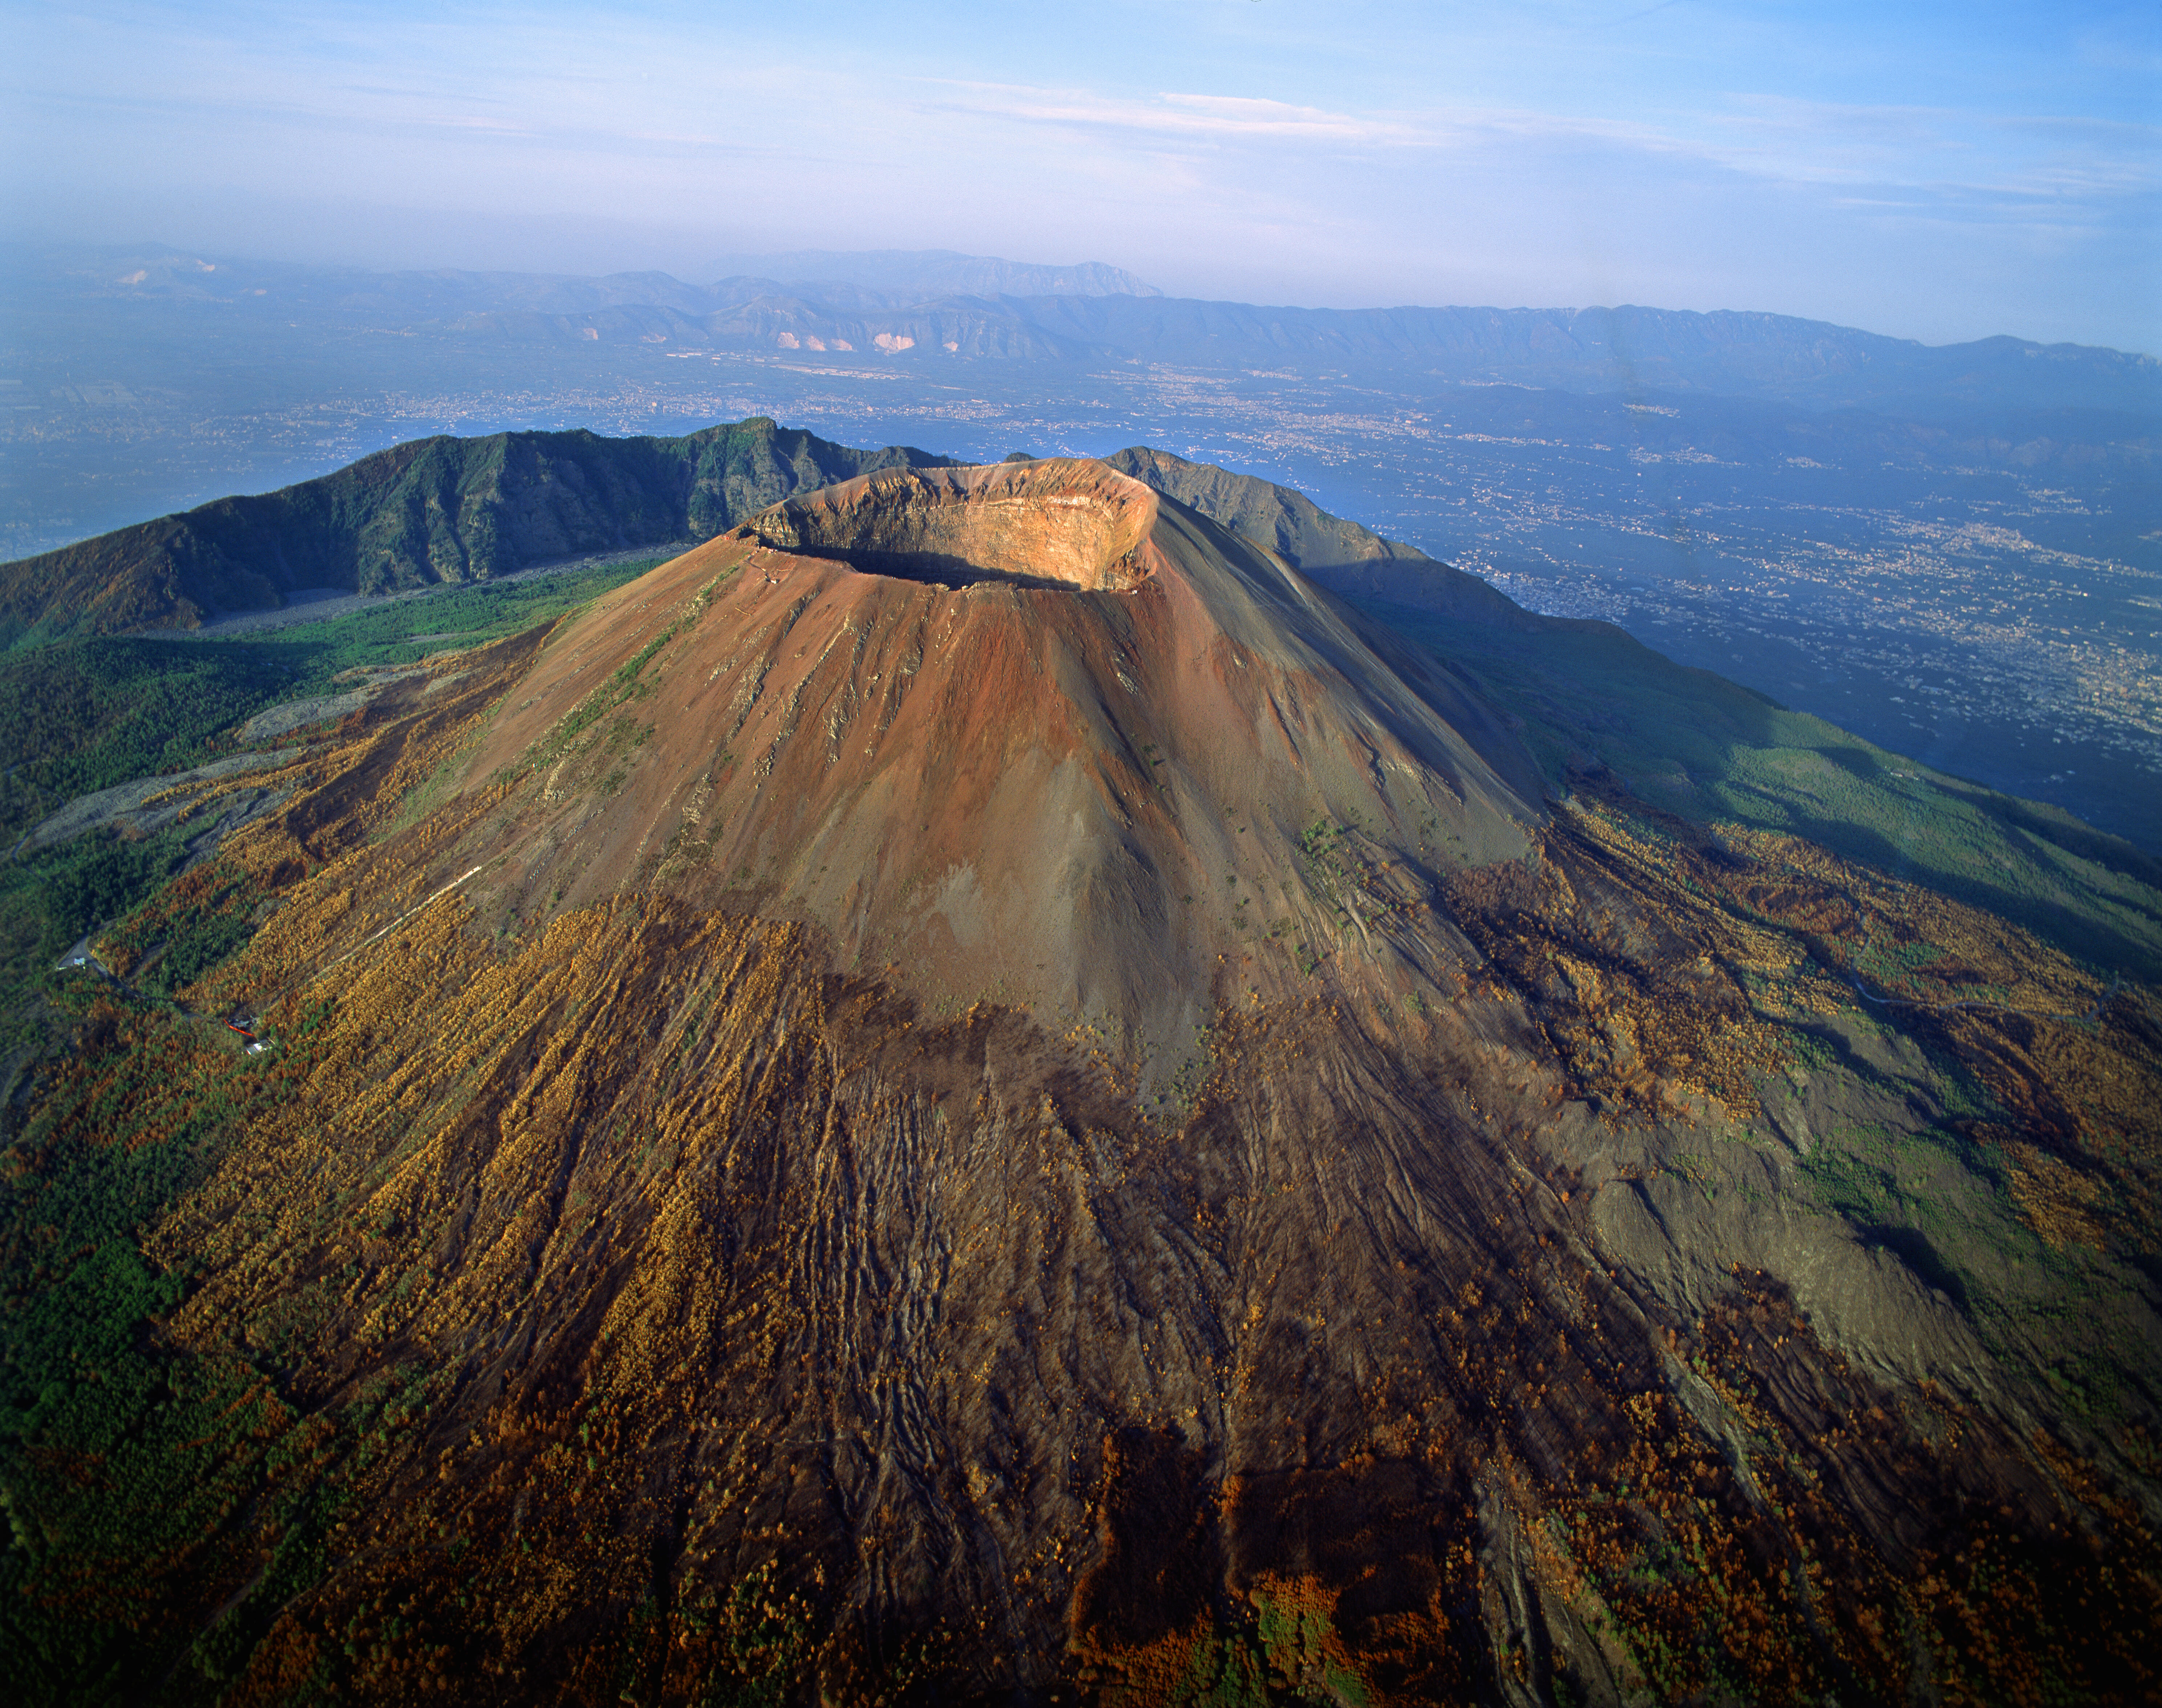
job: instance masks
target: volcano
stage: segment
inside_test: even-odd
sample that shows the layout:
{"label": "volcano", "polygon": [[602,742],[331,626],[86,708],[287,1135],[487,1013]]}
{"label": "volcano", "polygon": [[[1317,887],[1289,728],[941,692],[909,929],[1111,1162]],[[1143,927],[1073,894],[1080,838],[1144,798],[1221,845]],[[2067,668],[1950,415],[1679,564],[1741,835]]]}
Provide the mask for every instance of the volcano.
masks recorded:
{"label": "volcano", "polygon": [[1058,460],[969,470],[882,473],[773,508],[619,596],[553,640],[476,762],[475,776],[533,765],[546,811],[475,854],[503,861],[499,881],[535,891],[567,870],[573,904],[647,885],[816,926],[838,966],[886,971],[936,1012],[997,1000],[1051,1026],[1097,1028],[1165,1078],[1226,1000],[1286,1000],[1312,990],[1318,967],[1381,1005],[1460,986],[1468,944],[1431,918],[1421,873],[1522,856],[1542,809],[1537,768],[1496,713],[1443,670],[1314,591],[1281,559],[1100,464]]}
{"label": "volcano", "polygon": [[[176,1284],[158,1354],[217,1504],[171,1571],[81,1558],[34,1581],[137,1630],[180,1632],[221,1700],[718,1702],[1590,1702],[1962,1700],[2046,1676],[2099,1698],[2154,1687],[2154,1436],[2162,1343],[2139,1246],[2161,1005],[2014,924],[1794,836],[1710,828],[1651,805],[1595,758],[1535,752],[1512,678],[1323,592],[1283,551],[1102,462],[1062,459],[885,469],[777,502],[547,629],[430,661],[249,787],[289,793],[164,906],[251,906],[253,939],[187,991],[195,1014],[243,1016],[255,1054],[175,1019],[106,1015],[43,1117],[42,1157],[128,1118],[183,1136],[214,1106],[220,1136],[143,1247]],[[1606,643],[1507,607],[1510,645]],[[2063,1401],[2068,1346],[2111,1382],[2107,1407]]]}

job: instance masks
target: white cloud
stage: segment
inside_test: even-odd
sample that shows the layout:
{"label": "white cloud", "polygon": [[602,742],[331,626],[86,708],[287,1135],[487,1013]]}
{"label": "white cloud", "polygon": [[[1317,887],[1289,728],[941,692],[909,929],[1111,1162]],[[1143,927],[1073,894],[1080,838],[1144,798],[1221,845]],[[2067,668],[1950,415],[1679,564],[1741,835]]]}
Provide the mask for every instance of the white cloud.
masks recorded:
{"label": "white cloud", "polygon": [[1139,98],[1102,94],[1092,91],[949,81],[953,95],[927,105],[956,112],[1036,124],[1078,127],[1146,135],[1387,144],[1416,139],[1413,131],[1398,121],[1332,112],[1272,100],[1168,91]]}

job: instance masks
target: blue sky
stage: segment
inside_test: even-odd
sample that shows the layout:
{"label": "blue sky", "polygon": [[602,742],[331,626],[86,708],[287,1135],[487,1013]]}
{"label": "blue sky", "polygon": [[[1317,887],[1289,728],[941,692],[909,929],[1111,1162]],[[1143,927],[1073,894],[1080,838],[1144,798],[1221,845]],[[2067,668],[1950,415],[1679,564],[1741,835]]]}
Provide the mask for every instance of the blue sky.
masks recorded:
{"label": "blue sky", "polygon": [[2149,5],[1656,3],[1382,4],[1366,0],[1099,0],[1094,4],[582,5],[129,3],[7,4],[0,217],[16,237],[171,243],[285,259],[595,271],[658,267],[696,279],[727,255],[800,248],[946,248],[1030,260],[1114,262],[1177,294],[1326,305],[1637,303],[1776,310],[1939,342],[2004,332],[2162,352],[2162,9]]}

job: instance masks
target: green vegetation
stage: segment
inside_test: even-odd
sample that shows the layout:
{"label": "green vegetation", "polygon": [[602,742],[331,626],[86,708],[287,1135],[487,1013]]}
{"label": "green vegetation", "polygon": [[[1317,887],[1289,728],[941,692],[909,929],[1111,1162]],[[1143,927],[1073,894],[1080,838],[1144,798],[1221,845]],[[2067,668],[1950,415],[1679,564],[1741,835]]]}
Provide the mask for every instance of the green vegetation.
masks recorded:
{"label": "green vegetation", "polygon": [[[238,749],[239,725],[269,705],[336,692],[347,671],[404,666],[450,648],[476,646],[549,622],[655,567],[657,560],[578,567],[507,584],[464,588],[252,636],[219,640],[106,639],[70,641],[0,658],[0,742],[17,760],[0,781],[0,834],[13,844],[43,817],[79,795],[143,776],[186,769]],[[87,990],[89,974],[56,972],[55,962],[88,930],[125,919],[115,941],[138,953],[165,946],[141,982],[147,995],[166,995],[206,972],[247,940],[258,898],[222,864],[189,874],[161,909],[147,906],[181,865],[187,831],[176,826],[133,841],[104,828],[0,864],[0,1083],[57,1045],[76,1016],[65,990]]]}
{"label": "green vegetation", "polygon": [[70,798],[134,778],[188,768],[236,747],[238,727],[253,713],[275,703],[335,692],[344,671],[410,665],[432,654],[481,645],[552,619],[656,566],[655,560],[577,568],[500,586],[463,588],[249,637],[210,640],[127,638],[68,641],[0,658],[0,749],[13,757],[0,784],[0,834],[13,838]]}
{"label": "green vegetation", "polygon": [[1552,624],[1529,631],[1445,620],[1403,607],[1356,600],[1401,635],[1471,671],[1491,696],[1524,720],[1523,737],[1556,788],[1580,770],[1605,766],[1648,804],[1700,823],[1729,823],[1799,838],[2013,921],[2086,962],[2149,979],[2162,972],[2162,863],[2053,807],[2016,799],[1890,754],[1814,716],[1793,712],[1710,672],[1679,666],[1608,625]]}
{"label": "green vegetation", "polygon": [[775,1566],[769,1562],[724,1592],[681,1610],[677,1617],[685,1642],[710,1652],[715,1658],[697,1700],[701,1708],[783,1708],[807,1672],[815,1648],[809,1611],[800,1601],[781,1590]]}
{"label": "green vegetation", "polygon": [[372,594],[438,583],[480,583],[538,561],[629,546],[679,546],[708,539],[787,494],[886,467],[943,465],[948,460],[901,448],[859,451],[758,416],[680,436],[607,438],[588,431],[504,433],[470,439],[440,436],[393,447],[323,478],[260,495],[230,498],[0,567],[0,646],[188,621],[201,611],[268,609],[298,587],[337,587]]}
{"label": "green vegetation", "polygon": [[[208,1170],[222,1141],[253,1108],[279,1099],[306,1059],[251,1059],[215,1043],[195,1024],[153,1011],[123,1012],[100,999],[85,1014],[77,1060],[65,1070],[10,1153],[14,1173],[0,1214],[0,1498],[12,1522],[8,1549],[0,1557],[0,1638],[20,1700],[81,1703],[188,1698],[194,1676],[159,1683],[188,1648],[204,1611],[246,1580],[232,1540],[235,1522],[266,1500],[282,1517],[287,1538],[269,1575],[283,1580],[302,1569],[310,1436],[258,1369],[231,1355],[201,1355],[164,1345],[157,1325],[185,1294],[185,1277],[154,1272],[138,1250],[144,1227]],[[201,1658],[211,1677],[222,1645],[215,1640]]]}
{"label": "green vegetation", "polygon": [[1314,1679],[1321,1684],[1320,1699],[1348,1708],[1364,1708],[1370,1697],[1365,1684],[1332,1653],[1335,1633],[1330,1612],[1297,1596],[1256,1591],[1252,1595],[1256,1617],[1256,1636],[1277,1681]]}
{"label": "green vegetation", "polygon": [[329,692],[340,672],[357,667],[382,668],[412,664],[431,656],[478,646],[557,619],[667,561],[667,553],[630,561],[581,566],[510,582],[460,588],[326,619],[229,641],[185,643],[199,648],[240,648],[264,656],[289,671],[296,687],[280,698]]}
{"label": "green vegetation", "polygon": [[91,988],[89,974],[58,971],[55,963],[93,924],[127,914],[161,886],[182,857],[182,834],[173,829],[132,843],[108,830],[96,832],[58,848],[0,865],[0,1071],[11,1076],[55,1045],[74,1021],[75,1003],[54,1000]]}
{"label": "green vegetation", "polygon": [[[604,681],[580,700],[525,756],[520,770],[551,763],[581,745],[581,739],[602,718],[627,703],[651,696],[656,684],[643,676],[647,665],[680,634],[697,626],[715,592],[731,569],[703,587],[672,619]],[[609,757],[642,747],[652,731],[652,725],[640,727],[628,717],[615,719],[608,734],[605,753]],[[612,793],[623,777],[611,771],[613,781],[603,785],[603,794]]]}
{"label": "green vegetation", "polygon": [[1366,1684],[1345,1664],[1329,1612],[1286,1586],[1276,1585],[1251,1591],[1250,1609],[1235,1607],[1194,1639],[1170,1674],[1108,1690],[1105,1700],[1140,1708],[1142,1703],[1178,1705],[1178,1708],[1302,1708],[1302,1705],[1334,1705],[1334,1708],[1362,1708],[1371,1699]]}
{"label": "green vegetation", "polygon": [[302,692],[288,658],[240,643],[201,644],[159,640],[107,639],[72,642],[0,659],[0,750],[10,757],[0,788],[0,833],[10,840],[70,799],[121,782],[195,765],[226,745],[237,723],[263,707]]}
{"label": "green vegetation", "polygon": [[159,950],[138,982],[150,991],[170,997],[237,951],[252,933],[261,894],[256,881],[235,862],[221,856],[205,864],[130,910],[106,936],[107,942],[134,959]]}
{"label": "green vegetation", "polygon": [[[178,826],[136,840],[100,829],[0,866],[0,1051],[18,1073],[42,1059],[48,1088],[8,1154],[12,1175],[0,1204],[0,1496],[11,1530],[0,1564],[0,1641],[16,1690],[28,1701],[206,1700],[239,1669],[280,1608],[317,1579],[342,1479],[323,1474],[334,1460],[364,1468],[400,1397],[371,1389],[340,1426],[302,1421],[278,1397],[270,1371],[230,1354],[200,1355],[168,1343],[159,1326],[186,1293],[185,1275],[158,1272],[142,1254],[144,1231],[206,1173],[253,1111],[289,1100],[293,1077],[311,1070],[307,1028],[269,1056],[248,1058],[215,1026],[157,1003],[238,948],[251,932],[259,896],[238,864],[216,859],[176,879],[187,833]],[[344,671],[411,664],[452,644],[473,646],[545,623],[653,567],[651,561],[574,570],[506,586],[467,588],[249,638],[220,640],[100,639],[64,642],[0,660],[0,735],[17,759],[0,791],[0,820],[11,839],[70,797],[120,781],[193,765],[238,745],[238,725],[266,705],[334,692]],[[121,950],[151,958],[131,1000],[89,972],[55,968],[69,945],[102,924]],[[249,1531],[276,1537],[267,1560],[241,1547]]]}

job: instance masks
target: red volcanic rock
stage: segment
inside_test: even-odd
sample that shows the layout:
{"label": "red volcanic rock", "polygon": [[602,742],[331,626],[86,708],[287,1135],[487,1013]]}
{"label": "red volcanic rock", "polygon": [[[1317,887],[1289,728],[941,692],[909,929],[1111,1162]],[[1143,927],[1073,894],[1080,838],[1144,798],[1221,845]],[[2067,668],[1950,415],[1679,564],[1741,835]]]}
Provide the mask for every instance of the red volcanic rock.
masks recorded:
{"label": "red volcanic rock", "polygon": [[[528,759],[544,766],[548,819],[513,851],[540,875],[570,868],[570,903],[651,881],[706,896],[755,890],[760,911],[816,922],[847,966],[892,967],[922,995],[963,1001],[994,994],[1047,1021],[1104,1023],[1146,1052],[1178,1052],[1225,995],[1297,995],[1323,958],[1346,983],[1386,996],[1454,984],[1462,940],[1419,911],[1428,873],[1522,854],[1539,796],[1531,760],[1491,711],[1448,676],[1313,588],[1278,559],[1098,462],[1055,459],[956,471],[885,472],[776,507],[604,600],[558,635],[469,775],[477,782]],[[642,666],[619,754],[551,737],[665,632],[671,638]]]}

